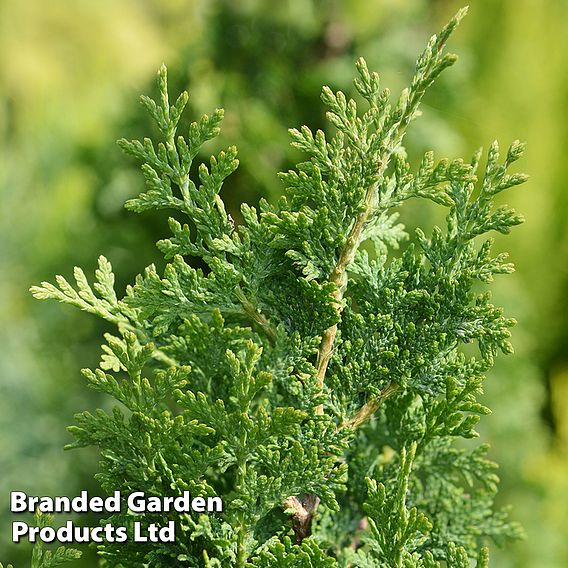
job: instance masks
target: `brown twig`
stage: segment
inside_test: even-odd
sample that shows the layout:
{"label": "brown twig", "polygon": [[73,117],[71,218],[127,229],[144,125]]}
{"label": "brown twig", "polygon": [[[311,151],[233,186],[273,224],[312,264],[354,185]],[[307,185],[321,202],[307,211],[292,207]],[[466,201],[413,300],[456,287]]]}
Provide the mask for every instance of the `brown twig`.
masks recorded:
{"label": "brown twig", "polygon": [[389,383],[380,393],[380,394],[369,399],[352,418],[341,426],[356,429],[359,427],[372,417],[374,413],[378,410],[385,400],[397,391],[400,387],[395,383]]}
{"label": "brown twig", "polygon": [[288,511],[292,511],[292,518],[293,528],[296,538],[296,543],[300,544],[306,537],[310,536],[313,519],[320,501],[318,496],[311,494],[306,494],[304,498],[300,501],[297,497],[293,496],[286,499],[283,504]]}
{"label": "brown twig", "polygon": [[269,321],[244,294],[241,289],[237,289],[236,294],[246,314],[263,332],[273,345],[276,341],[276,330],[272,324]]}
{"label": "brown twig", "polygon": [[[347,268],[354,258],[360,244],[363,228],[374,208],[374,199],[378,184],[373,184],[367,190],[365,200],[365,208],[356,219],[350,231],[338,261],[329,280],[337,286],[332,294],[336,312],[339,316],[343,310],[343,297],[347,284]],[[332,356],[334,343],[339,325],[335,324],[324,332],[319,346],[316,363],[317,379],[319,387],[323,387],[329,362]],[[323,414],[323,406],[319,405],[316,409],[316,414]]]}

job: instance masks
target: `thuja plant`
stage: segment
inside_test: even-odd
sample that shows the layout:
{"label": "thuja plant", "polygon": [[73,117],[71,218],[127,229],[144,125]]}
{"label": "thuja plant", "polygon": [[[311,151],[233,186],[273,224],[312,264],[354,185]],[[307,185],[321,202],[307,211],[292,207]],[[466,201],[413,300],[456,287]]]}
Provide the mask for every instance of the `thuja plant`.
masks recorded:
{"label": "thuja plant", "polygon": [[[31,289],[36,297],[69,303],[115,324],[116,333],[106,335],[99,369],[82,371],[90,387],[118,401],[112,411],[82,412],[70,430],[76,438],[71,447],[97,446],[101,454],[99,481],[106,492],[141,492],[154,496],[222,496],[223,513],[117,513],[102,521],[118,525],[176,522],[175,543],[108,542],[97,546],[105,566],[299,567],[488,567],[487,542],[520,537],[521,529],[493,504],[499,482],[485,445],[470,446],[459,441],[476,437],[475,423],[490,410],[478,402],[484,378],[498,352],[511,353],[510,329],[514,322],[492,304],[486,288],[495,275],[513,271],[504,254],[492,255],[490,232],[506,233],[523,219],[510,208],[492,204],[499,193],[526,180],[507,170],[522,155],[523,145],[514,141],[501,161],[496,142],[470,160],[438,160],[429,151],[415,168],[408,162],[402,141],[429,86],[457,58],[443,49],[463,14],[463,9],[428,45],[418,60],[412,82],[395,103],[362,58],[356,62],[357,102],[324,86],[322,93],[331,132],[291,129],[292,144],[308,156],[292,170],[281,174],[285,193],[276,206],[262,201],[258,210],[243,204],[238,226],[227,212],[219,193],[225,180],[239,165],[234,146],[199,166],[194,180],[192,165],[203,143],[218,135],[222,109],[191,124],[184,136],[177,128],[189,95],[185,92],[170,104],[165,66],[158,73],[159,99],[141,98],[162,136],[161,142],[120,140],[120,147],[141,161],[147,190],[125,204],[132,211],[171,209],[170,236],[157,244],[168,262],[162,274],[150,265],[119,300],[110,262],[101,256],[93,285],[77,267],[74,286],[62,277]],[[409,199],[427,200],[446,210],[445,226],[406,232],[397,215]]]}

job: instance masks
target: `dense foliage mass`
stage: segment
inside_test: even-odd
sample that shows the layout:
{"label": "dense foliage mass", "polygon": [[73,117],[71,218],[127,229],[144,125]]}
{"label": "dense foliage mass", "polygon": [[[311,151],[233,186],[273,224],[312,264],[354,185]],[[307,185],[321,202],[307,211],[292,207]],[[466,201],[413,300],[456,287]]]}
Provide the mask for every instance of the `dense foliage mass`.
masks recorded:
{"label": "dense foliage mass", "polygon": [[[507,170],[522,154],[522,144],[514,142],[500,162],[497,144],[468,160],[436,160],[429,151],[414,169],[407,160],[402,140],[428,87],[456,58],[443,50],[463,14],[463,10],[429,43],[417,63],[414,78],[395,103],[361,58],[357,63],[358,102],[324,87],[322,97],[335,132],[332,138],[304,127],[291,130],[293,145],[306,153],[309,159],[281,176],[286,191],[277,205],[242,206],[243,223],[236,227],[220,196],[223,181],[239,166],[233,146],[196,169],[191,167],[203,144],[218,134],[222,110],[192,123],[186,136],[178,135],[178,123],[188,99],[186,92],[170,105],[165,67],[158,72],[159,99],[141,98],[163,137],[160,142],[121,140],[122,149],[140,159],[148,190],[126,203],[130,210],[171,209],[170,237],[157,243],[168,262],[162,275],[150,265],[121,300],[116,295],[111,264],[102,256],[92,287],[81,269],[75,269],[76,287],[58,276],[57,286],[46,283],[32,289],[35,296],[67,302],[117,325],[117,334],[107,334],[99,369],[83,371],[90,386],[121,403],[110,412],[78,414],[73,447],[96,445],[102,452],[100,482],[105,491],[142,491],[150,495],[222,495],[227,509],[220,515],[146,513],[140,518],[145,525],[174,519],[180,530],[175,544],[105,543],[98,551],[109,566],[286,566],[419,567],[488,565],[486,541],[519,537],[520,529],[492,505],[498,481],[484,444],[473,448],[455,442],[476,436],[475,423],[489,410],[478,402],[484,376],[498,352],[510,352],[509,329],[512,325],[483,289],[495,275],[513,271],[504,254],[492,255],[488,232],[506,233],[522,219],[506,206],[493,207],[494,196],[526,179]],[[427,200],[447,209],[445,227],[407,233],[398,219],[398,209],[410,198]],[[109,522],[126,525],[133,517],[115,515]]]}

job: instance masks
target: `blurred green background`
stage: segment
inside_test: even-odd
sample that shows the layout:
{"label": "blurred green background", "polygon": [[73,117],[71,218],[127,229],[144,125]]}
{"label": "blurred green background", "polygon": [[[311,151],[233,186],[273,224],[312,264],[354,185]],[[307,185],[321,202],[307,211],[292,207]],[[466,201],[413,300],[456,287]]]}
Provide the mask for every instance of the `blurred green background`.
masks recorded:
{"label": "blurred green background", "polygon": [[[442,0],[286,0],[277,3],[257,0],[58,0],[4,0],[0,5],[0,413],[0,561],[29,566],[30,547],[10,544],[9,490],[19,489],[35,495],[77,494],[82,488],[96,492],[97,455],[86,450],[63,453],[74,412],[108,404],[86,389],[78,369],[97,364],[103,323],[70,308],[33,301],[28,286],[59,273],[69,277],[75,264],[92,271],[100,252],[113,261],[120,290],[148,263],[160,261],[153,243],[165,233],[164,216],[129,214],[122,207],[123,202],[142,188],[142,179],[135,164],[121,155],[113,140],[147,135],[150,125],[137,102],[139,93],[154,93],[154,72],[163,61],[169,66],[172,92],[188,88],[192,115],[222,106],[227,110],[220,145],[238,144],[242,166],[222,191],[234,214],[240,201],[257,202],[261,194],[275,200],[281,188],[275,172],[289,167],[296,156],[288,149],[286,128],[304,123],[315,129],[324,123],[318,94],[323,83],[349,91],[355,58],[362,54],[394,92],[410,80],[414,59],[430,36],[462,3]],[[525,526],[529,539],[502,550],[493,547],[493,567],[563,568],[568,565],[568,365],[568,231],[567,163],[564,154],[568,138],[567,0],[477,0],[450,44],[461,60],[426,97],[423,116],[407,139],[412,156],[429,147],[447,157],[467,156],[496,137],[504,147],[516,137],[529,143],[522,169],[531,174],[531,182],[504,197],[526,216],[526,223],[496,245],[510,251],[518,272],[495,283],[494,300],[520,321],[513,334],[516,355],[500,360],[487,381],[487,403],[495,412],[483,422],[482,433],[492,444],[492,455],[501,465],[501,502],[512,504],[512,516]],[[430,212],[411,207],[409,225],[430,221]],[[92,552],[86,551],[76,566],[96,566]]]}

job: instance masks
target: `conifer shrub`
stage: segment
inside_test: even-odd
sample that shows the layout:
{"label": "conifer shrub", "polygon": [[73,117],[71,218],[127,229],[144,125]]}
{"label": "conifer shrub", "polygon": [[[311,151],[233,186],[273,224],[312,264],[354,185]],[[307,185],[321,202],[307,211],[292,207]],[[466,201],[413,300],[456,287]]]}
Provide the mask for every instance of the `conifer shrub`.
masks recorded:
{"label": "conifer shrub", "polygon": [[[168,262],[162,272],[151,264],[119,299],[110,262],[101,256],[92,286],[80,268],[75,268],[75,286],[59,275],[56,285],[45,282],[31,289],[35,297],[68,303],[114,324],[116,332],[106,334],[99,369],[82,371],[88,386],[115,399],[114,409],[79,413],[70,429],[76,440],[68,448],[97,446],[101,455],[99,482],[106,493],[143,491],[147,496],[221,496],[223,513],[120,512],[101,521],[123,526],[138,520],[145,526],[176,521],[175,543],[106,542],[97,546],[104,566],[274,567],[451,567],[488,566],[488,543],[521,537],[521,529],[493,504],[498,485],[495,464],[487,458],[488,446],[462,443],[477,436],[475,425],[490,410],[479,402],[484,377],[499,352],[511,353],[510,330],[514,322],[492,304],[487,288],[495,275],[513,272],[505,254],[492,254],[490,232],[507,233],[523,219],[507,206],[493,206],[497,194],[526,180],[524,175],[507,171],[522,154],[523,145],[515,141],[500,160],[497,142],[468,161],[440,159],[428,151],[416,167],[409,163],[402,141],[429,86],[457,58],[443,49],[466,10],[461,10],[439,34],[432,37],[419,59],[410,85],[395,102],[363,59],[356,61],[355,100],[324,86],[322,93],[331,135],[304,127],[290,130],[293,145],[308,156],[293,170],[280,174],[285,191],[276,206],[263,200],[257,209],[243,203],[238,226],[226,210],[220,192],[226,178],[239,166],[234,146],[194,168],[201,146],[218,134],[224,111],[204,115],[182,135],[177,128],[189,95],[185,92],[170,103],[165,66],[158,71],[159,99],[141,98],[161,135],[161,141],[119,141],[121,148],[141,162],[147,190],[125,204],[132,211],[171,209],[170,235],[156,244]],[[406,232],[398,213],[409,199],[429,200],[446,211],[444,226]]]}

